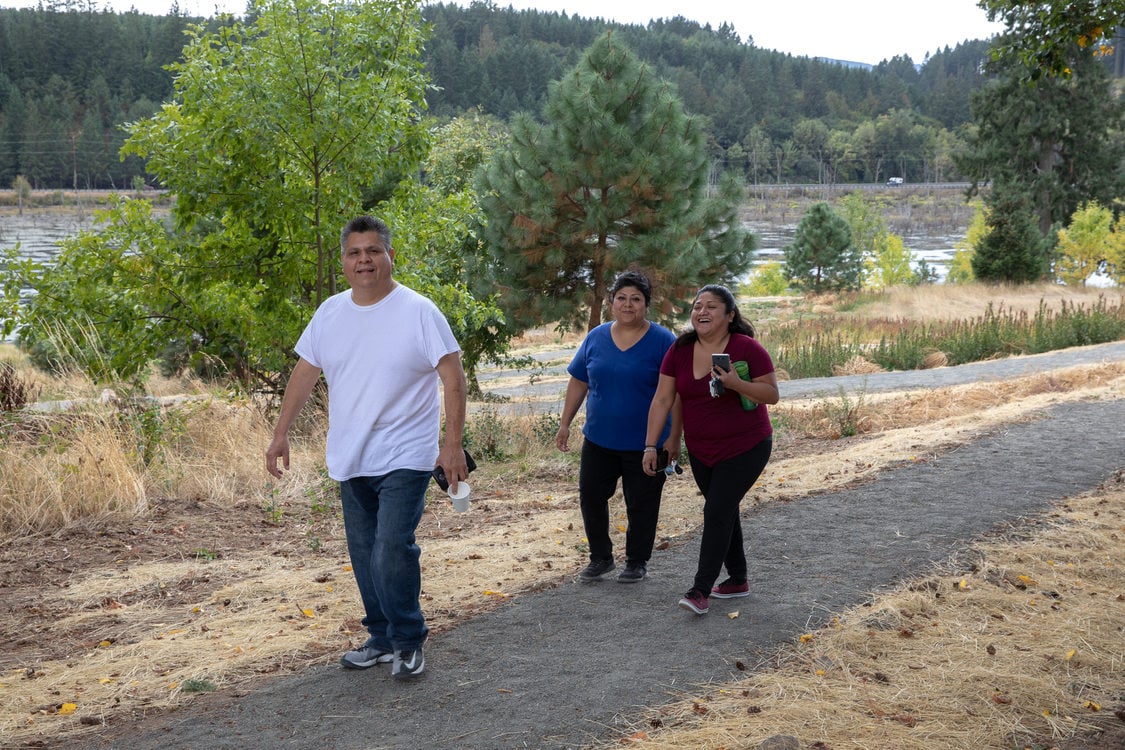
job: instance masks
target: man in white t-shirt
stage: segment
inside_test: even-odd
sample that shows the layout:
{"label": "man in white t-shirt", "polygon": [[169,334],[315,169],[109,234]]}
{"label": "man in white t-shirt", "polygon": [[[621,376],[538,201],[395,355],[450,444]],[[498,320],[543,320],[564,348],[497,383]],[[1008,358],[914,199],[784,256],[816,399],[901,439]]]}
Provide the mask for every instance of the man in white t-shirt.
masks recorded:
{"label": "man in white t-shirt", "polygon": [[[266,469],[276,478],[289,468],[288,430],[323,374],[328,385],[329,419],[326,459],[329,475],[339,482],[349,555],[365,610],[364,625],[370,634],[363,646],[342,656],[344,668],[362,669],[393,662],[392,675],[397,678],[418,677],[424,670],[423,644],[429,632],[418,600],[421,591],[420,550],[414,540],[432,470],[440,464],[453,488],[469,475],[462,443],[466,406],[466,383],[458,345],[445,318],[431,301],[392,279],[394,252],[388,225],[368,215],[351,220],[341,232],[341,259],[350,290],[332,296],[318,308],[294,347],[299,359],[290,375],[272,440],[266,452]],[[439,379],[445,398],[445,429],[439,452],[441,397]]]}

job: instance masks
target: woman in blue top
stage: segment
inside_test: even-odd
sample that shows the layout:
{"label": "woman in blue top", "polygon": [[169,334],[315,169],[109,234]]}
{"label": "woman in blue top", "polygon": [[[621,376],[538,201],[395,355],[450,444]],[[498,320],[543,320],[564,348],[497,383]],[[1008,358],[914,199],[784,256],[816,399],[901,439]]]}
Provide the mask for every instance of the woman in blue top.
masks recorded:
{"label": "woman in blue top", "polygon": [[[618,276],[611,289],[610,298],[614,320],[589,331],[568,368],[569,380],[556,443],[559,450],[567,452],[571,423],[585,399],[586,413],[579,477],[580,506],[589,547],[590,564],[578,575],[582,581],[598,581],[616,568],[609,530],[609,502],[620,478],[628,520],[624,570],[616,579],[623,584],[644,580],[654,544],[662,490],[666,475],[661,471],[650,477],[642,468],[648,410],[658,384],[661,361],[676,338],[671,331],[646,319],[652,289],[647,278],[637,271],[626,271]],[[679,408],[673,408],[660,437],[670,462],[679,458],[681,432]]]}

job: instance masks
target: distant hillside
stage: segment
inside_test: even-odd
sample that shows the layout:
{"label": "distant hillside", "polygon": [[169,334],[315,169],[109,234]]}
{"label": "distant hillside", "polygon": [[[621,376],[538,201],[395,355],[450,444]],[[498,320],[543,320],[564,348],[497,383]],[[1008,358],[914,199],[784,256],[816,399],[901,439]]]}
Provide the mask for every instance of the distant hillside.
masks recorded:
{"label": "distant hillside", "polygon": [[[902,56],[873,67],[858,63],[797,57],[744,44],[728,25],[717,30],[680,17],[655,21],[645,26],[612,24],[553,12],[517,11],[483,2],[466,7],[436,2],[424,10],[433,32],[424,59],[435,86],[428,98],[430,114],[443,119],[476,109],[503,119],[518,111],[540,111],[549,82],[563,75],[597,36],[612,28],[664,77],[675,84],[689,111],[703,117],[715,161],[755,182],[880,182],[893,175],[915,182],[956,178],[947,154],[957,144],[957,130],[969,120],[969,94],[984,82],[979,71],[988,49],[984,41],[968,41],[936,53],[920,65]],[[127,188],[148,177],[138,159],[118,160],[124,137],[120,124],[146,117],[172,95],[172,79],[165,66],[179,58],[187,26],[204,20],[175,14],[162,16],[98,11],[69,2],[59,9],[0,9],[0,186],[7,187],[21,173],[37,188]]]}
{"label": "distant hillside", "polygon": [[715,158],[753,182],[880,182],[891,176],[902,176],[913,182],[954,178],[949,152],[957,141],[956,131],[970,120],[969,94],[985,82],[979,70],[988,52],[985,41],[968,41],[935,53],[920,67],[907,57],[897,57],[873,67],[797,57],[743,43],[729,26],[714,29],[680,17],[654,21],[645,26],[609,23],[552,12],[516,11],[475,3],[469,8],[437,2],[424,11],[434,33],[425,56],[437,90],[428,98],[432,113],[447,117],[478,107],[503,119],[520,110],[539,112],[549,83],[575,64],[580,52],[608,29],[620,35],[665,78],[676,84],[688,110],[705,117]]}

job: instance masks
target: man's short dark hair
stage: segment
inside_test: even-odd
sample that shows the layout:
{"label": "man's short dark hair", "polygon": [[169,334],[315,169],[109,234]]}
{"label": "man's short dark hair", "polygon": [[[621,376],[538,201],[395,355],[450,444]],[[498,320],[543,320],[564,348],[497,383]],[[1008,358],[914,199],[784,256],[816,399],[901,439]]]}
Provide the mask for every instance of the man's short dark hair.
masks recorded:
{"label": "man's short dark hair", "polygon": [[391,231],[387,224],[380,219],[367,215],[363,215],[352,219],[345,225],[341,233],[340,239],[341,255],[344,251],[344,247],[347,239],[352,233],[361,233],[374,232],[378,233],[383,243],[385,250],[390,251],[392,247],[392,240]]}

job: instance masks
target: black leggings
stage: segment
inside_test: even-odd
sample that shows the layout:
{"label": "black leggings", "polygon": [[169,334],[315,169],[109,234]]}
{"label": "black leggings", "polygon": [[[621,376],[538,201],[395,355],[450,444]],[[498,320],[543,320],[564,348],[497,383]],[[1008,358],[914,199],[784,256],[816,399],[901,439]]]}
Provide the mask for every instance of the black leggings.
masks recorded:
{"label": "black leggings", "polygon": [[705,498],[704,511],[704,526],[697,569],[693,586],[708,597],[724,565],[730,578],[745,580],[747,576],[747,567],[740,516],[740,504],[747,491],[753,486],[766,466],[772,451],[772,440],[767,438],[748,451],[709,467],[690,456],[693,477]]}
{"label": "black leggings", "polygon": [[580,504],[591,560],[613,560],[613,547],[609,532],[610,520],[608,501],[615,494],[617,483],[620,478],[628,520],[625,555],[628,562],[645,563],[650,559],[654,544],[665,476],[663,471],[657,472],[656,476],[649,476],[642,470],[642,451],[623,451],[606,449],[585,438],[583,443],[579,476]]}

